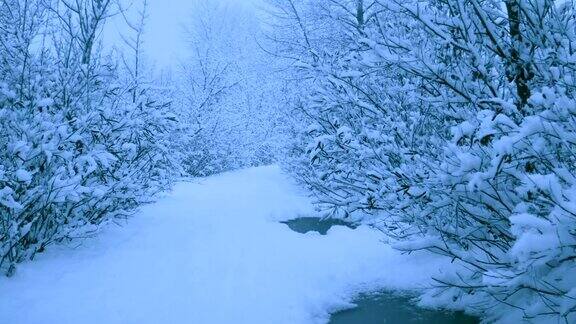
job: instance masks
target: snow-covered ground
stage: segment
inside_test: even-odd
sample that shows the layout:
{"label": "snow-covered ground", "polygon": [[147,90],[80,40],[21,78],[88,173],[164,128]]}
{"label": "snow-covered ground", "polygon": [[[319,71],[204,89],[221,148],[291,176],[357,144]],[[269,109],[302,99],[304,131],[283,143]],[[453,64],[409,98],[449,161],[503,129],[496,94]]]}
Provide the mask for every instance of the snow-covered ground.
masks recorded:
{"label": "snow-covered ground", "polygon": [[357,292],[377,289],[406,289],[417,288],[429,282],[429,276],[443,265],[429,255],[401,255],[384,244],[382,234],[363,225],[355,230],[344,227],[333,227],[325,237],[316,233],[298,234],[277,221],[304,216],[312,216],[314,212],[308,200],[277,167],[261,167],[216,176],[191,183],[182,183],[167,197],[152,205],[147,206],[120,227],[110,226],[95,238],[87,239],[78,247],[62,246],[52,247],[35,261],[20,265],[14,278],[0,278],[0,323],[62,324],[77,323],[326,323],[331,311],[347,307]]}

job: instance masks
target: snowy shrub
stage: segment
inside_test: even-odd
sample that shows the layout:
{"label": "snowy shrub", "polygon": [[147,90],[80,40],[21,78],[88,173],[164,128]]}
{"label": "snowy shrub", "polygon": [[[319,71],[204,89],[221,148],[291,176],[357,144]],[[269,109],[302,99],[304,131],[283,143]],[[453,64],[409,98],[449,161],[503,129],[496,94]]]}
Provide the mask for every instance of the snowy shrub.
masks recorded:
{"label": "snowy shrub", "polygon": [[[369,220],[399,240],[397,247],[407,251],[425,249],[451,257],[459,270],[437,279],[438,284],[425,298],[426,302],[448,307],[462,307],[480,314],[489,320],[576,320],[575,286],[576,260],[576,216],[574,206],[575,59],[575,11],[571,2],[546,0],[504,1],[493,0],[421,1],[334,1],[329,4],[291,0],[287,4],[276,3],[277,13],[287,21],[293,33],[278,40],[286,54],[292,56],[299,75],[315,84],[302,98],[302,112],[310,121],[310,127],[301,133],[288,167],[313,190],[320,205],[333,215]],[[285,36],[285,29],[279,28],[278,35]]]}
{"label": "snowy shrub", "polygon": [[[456,300],[477,309],[490,319],[496,320],[511,309],[519,309],[524,318],[531,319],[549,316],[570,321],[576,316],[573,300],[574,245],[576,220],[570,205],[571,199],[574,143],[570,140],[574,130],[574,117],[570,107],[574,105],[573,74],[574,8],[567,4],[556,4],[552,1],[501,2],[497,1],[463,1],[435,7],[445,15],[434,14],[434,8],[403,3],[396,9],[423,23],[430,38],[436,37],[438,55],[433,66],[429,58],[421,57],[408,63],[414,74],[437,83],[444,98],[450,98],[475,115],[461,114],[463,121],[451,128],[452,138],[445,146],[443,157],[434,167],[437,176],[430,179],[426,192],[430,201],[422,211],[418,224],[425,229],[426,238],[421,246],[406,244],[407,249],[424,247],[451,257],[466,269],[453,278],[437,278],[447,289],[435,289],[436,299],[446,293],[448,304]],[[455,60],[446,60],[446,44],[453,44],[447,48]]]}
{"label": "snowy shrub", "polygon": [[[375,2],[360,2],[350,1],[330,5],[301,3],[294,2],[294,9],[288,6],[282,10],[301,17],[312,16],[313,20],[295,27],[304,36],[288,35],[288,39],[301,42],[300,47],[312,47],[297,56],[291,52],[297,45],[284,49],[297,58],[296,65],[302,78],[309,80],[310,89],[299,89],[307,95],[300,106],[303,117],[311,122],[292,147],[292,160],[286,164],[297,177],[313,189],[321,208],[329,215],[340,217],[365,218],[368,213],[379,219],[381,212],[391,217],[399,213],[403,218],[415,208],[422,191],[418,186],[430,173],[419,164],[438,155],[448,133],[445,125],[450,118],[436,112],[432,104],[421,99],[428,90],[423,81],[400,68],[396,63],[382,60],[378,41],[384,33],[388,36],[404,37],[413,24],[391,15],[380,17],[381,7]],[[421,40],[417,34],[412,36],[414,43]],[[393,25],[397,29],[383,29]]]}
{"label": "snowy shrub", "polygon": [[112,59],[100,55],[96,37],[110,10],[111,1],[97,0],[85,0],[72,2],[4,0],[0,2],[0,38],[3,45],[0,49],[0,182],[0,268],[9,275],[13,274],[16,263],[33,257],[53,242],[81,236],[95,229],[99,223],[112,217],[126,215],[138,205],[149,200],[152,194],[167,187],[179,170],[169,150],[171,130],[177,126],[167,104],[158,103],[146,87],[136,87],[124,78]]}

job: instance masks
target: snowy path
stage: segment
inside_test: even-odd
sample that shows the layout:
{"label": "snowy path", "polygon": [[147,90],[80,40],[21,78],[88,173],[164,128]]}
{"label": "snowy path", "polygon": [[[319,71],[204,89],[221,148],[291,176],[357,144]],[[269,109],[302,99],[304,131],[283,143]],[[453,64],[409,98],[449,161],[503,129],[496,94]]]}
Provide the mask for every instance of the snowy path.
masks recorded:
{"label": "snowy path", "polygon": [[263,167],[215,176],[198,182],[178,185],[170,196],[146,207],[122,227],[111,226],[96,238],[88,240],[79,248],[54,247],[34,261],[21,265],[15,278],[0,278],[0,323],[64,324],[71,323],[203,323],[324,323],[328,321],[330,311],[346,307],[356,291],[382,288],[414,288],[428,281],[429,270],[440,266],[436,261],[423,257],[399,255],[383,244],[379,233],[366,227],[353,230],[343,227],[333,227],[325,237],[316,233],[298,234],[277,221],[313,214],[310,204],[276,167]]}

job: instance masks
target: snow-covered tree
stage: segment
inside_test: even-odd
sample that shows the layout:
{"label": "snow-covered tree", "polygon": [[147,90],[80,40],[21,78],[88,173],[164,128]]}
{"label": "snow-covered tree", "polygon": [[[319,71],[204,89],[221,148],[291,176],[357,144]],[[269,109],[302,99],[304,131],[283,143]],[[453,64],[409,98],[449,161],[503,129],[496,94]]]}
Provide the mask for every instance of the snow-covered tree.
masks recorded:
{"label": "snow-covered tree", "polygon": [[195,139],[190,148],[190,153],[186,161],[187,170],[193,175],[204,175],[241,167],[268,164],[274,161],[281,132],[277,127],[282,116],[276,99],[279,92],[279,82],[275,77],[275,63],[259,48],[261,26],[253,10],[245,5],[225,1],[205,0],[198,3],[186,27],[186,39],[189,49],[189,55],[181,65],[178,90],[180,94],[179,104],[189,117],[190,122],[195,126]]}

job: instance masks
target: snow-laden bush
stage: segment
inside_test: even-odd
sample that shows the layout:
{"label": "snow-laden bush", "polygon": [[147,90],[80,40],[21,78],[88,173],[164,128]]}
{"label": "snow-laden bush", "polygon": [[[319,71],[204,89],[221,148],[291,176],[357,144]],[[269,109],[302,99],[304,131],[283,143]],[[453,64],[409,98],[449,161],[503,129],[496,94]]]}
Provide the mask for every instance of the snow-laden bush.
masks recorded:
{"label": "snow-laden bush", "polygon": [[462,264],[464,269],[445,278],[438,278],[441,287],[432,293],[434,302],[449,305],[455,301],[477,308],[493,319],[499,319],[512,307],[518,307],[526,319],[561,318],[569,322],[574,319],[576,309],[574,300],[576,264],[576,216],[574,208],[574,160],[576,128],[576,100],[561,85],[554,88],[543,87],[541,92],[533,91],[528,103],[537,113],[526,117],[519,123],[490,111],[479,111],[476,123],[459,126],[455,129],[454,144],[447,146],[446,161],[442,166],[442,176],[433,188],[438,191],[423,215],[427,226],[426,239],[399,244],[404,249],[426,248],[447,255]]}
{"label": "snow-laden bush", "polygon": [[[551,320],[574,321],[576,316],[575,289],[576,238],[574,201],[575,54],[575,9],[570,2],[546,0],[506,1],[491,0],[423,1],[337,1],[319,4],[293,0],[279,11],[290,18],[294,33],[285,51],[293,57],[303,78],[312,79],[315,86],[304,96],[303,113],[312,121],[292,152],[298,154],[288,166],[314,190],[320,204],[334,214],[369,219],[399,240],[397,247],[406,250],[425,249],[445,255],[453,260],[457,270],[437,279],[438,286],[427,295],[426,302],[449,307],[463,307],[481,314],[490,320]],[[314,26],[331,26],[329,35]]]}
{"label": "snow-laden bush", "polygon": [[111,217],[127,215],[138,205],[149,200],[152,194],[167,187],[179,170],[169,150],[171,130],[176,126],[176,120],[169,112],[167,105],[157,102],[148,89],[127,82],[111,59],[100,56],[96,37],[110,9],[110,1],[84,0],[72,3],[40,1],[3,0],[0,4],[0,37],[3,45],[0,49],[0,233],[0,268],[9,275],[13,273],[16,263],[33,257],[55,241],[81,236],[95,229],[98,224]]}
{"label": "snow-laden bush", "polygon": [[[295,65],[310,87],[297,89],[306,94],[299,105],[304,119],[310,120],[310,125],[302,131],[292,148],[292,159],[286,165],[301,180],[314,189],[320,207],[329,215],[341,217],[365,218],[368,213],[377,218],[384,212],[389,218],[398,213],[403,217],[417,209],[415,205],[423,192],[417,185],[429,176],[429,171],[420,164],[425,160],[433,159],[442,152],[442,146],[449,133],[445,124],[454,122],[454,118],[437,113],[433,104],[422,99],[430,90],[422,80],[380,57],[378,41],[384,32],[389,37],[405,37],[414,23],[389,15],[384,18],[377,15],[383,8],[374,2],[358,3],[352,1],[339,4],[310,6],[308,2],[294,3],[295,15],[302,17],[313,16],[313,21],[303,21],[303,27],[295,27],[295,35],[286,36],[293,41],[301,40],[301,47],[310,49],[299,54]],[[422,35],[416,34],[410,36],[414,42],[422,41]],[[295,44],[286,50],[295,57],[291,52]],[[389,25],[396,29],[384,29]],[[282,12],[291,12],[289,7]],[[328,32],[327,40],[322,37]]]}
{"label": "snow-laden bush", "polygon": [[450,278],[437,278],[443,287],[435,290],[437,302],[443,294],[450,305],[455,300],[483,312],[490,319],[499,319],[511,309],[521,310],[521,314],[528,319],[551,317],[571,321],[576,315],[573,293],[575,286],[573,280],[576,252],[574,248],[576,218],[571,205],[572,201],[574,162],[574,87],[574,8],[570,5],[544,1],[503,2],[495,1],[463,1],[459,3],[424,7],[405,2],[392,9],[418,20],[430,38],[435,39],[434,58],[421,57],[415,50],[397,52],[395,60],[412,70],[412,74],[435,82],[443,98],[450,98],[475,115],[459,114],[464,120],[451,128],[452,134],[441,160],[430,163],[435,174],[424,187],[424,194],[429,200],[416,222],[426,235],[423,241],[405,245],[407,249],[426,248],[452,257],[465,269]]}

